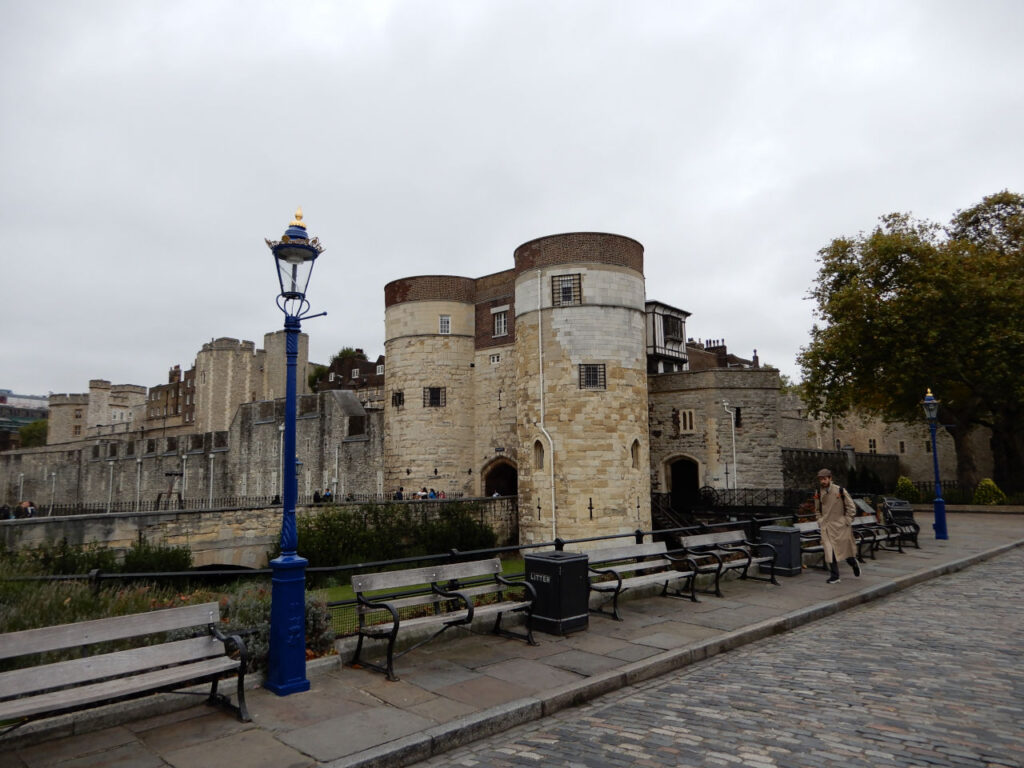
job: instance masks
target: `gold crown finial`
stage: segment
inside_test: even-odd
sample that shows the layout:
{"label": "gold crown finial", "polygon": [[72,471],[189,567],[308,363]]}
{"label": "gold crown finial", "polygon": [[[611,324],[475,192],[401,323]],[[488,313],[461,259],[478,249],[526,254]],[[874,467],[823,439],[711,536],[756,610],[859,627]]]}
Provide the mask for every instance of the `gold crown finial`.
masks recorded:
{"label": "gold crown finial", "polygon": [[928,396],[932,396],[932,393],[930,389],[931,388],[927,388],[926,397]]}
{"label": "gold crown finial", "polygon": [[306,226],[302,222],[303,216],[301,206],[296,209],[296,211],[294,220],[291,222],[290,226],[297,226],[302,227]]}

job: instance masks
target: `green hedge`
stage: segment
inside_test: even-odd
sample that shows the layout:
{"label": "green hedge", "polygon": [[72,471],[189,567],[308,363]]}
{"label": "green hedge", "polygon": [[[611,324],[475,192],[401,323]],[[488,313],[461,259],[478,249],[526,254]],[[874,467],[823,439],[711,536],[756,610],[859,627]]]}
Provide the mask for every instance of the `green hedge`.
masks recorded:
{"label": "green hedge", "polygon": [[[357,508],[329,507],[313,515],[300,517],[297,522],[298,537],[301,555],[308,560],[311,567],[332,566],[406,558],[446,552],[454,548],[463,551],[493,548],[498,538],[491,528],[477,519],[481,506],[473,504],[451,503],[440,504],[428,514],[415,512],[409,505],[369,505]],[[279,544],[270,555],[275,558],[280,552]]]}

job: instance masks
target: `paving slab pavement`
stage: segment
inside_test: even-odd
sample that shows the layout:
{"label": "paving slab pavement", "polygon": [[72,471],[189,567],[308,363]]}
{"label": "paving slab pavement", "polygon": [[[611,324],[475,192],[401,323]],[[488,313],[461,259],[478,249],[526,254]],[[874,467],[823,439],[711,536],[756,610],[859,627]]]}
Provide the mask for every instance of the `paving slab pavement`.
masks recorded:
{"label": "paving slab pavement", "polygon": [[731,578],[723,584],[724,598],[701,594],[701,603],[651,596],[622,602],[623,622],[593,614],[587,630],[564,637],[537,633],[538,646],[483,633],[444,636],[404,656],[396,663],[401,682],[390,682],[373,670],[345,668],[334,658],[309,665],[310,691],[281,698],[261,688],[246,694],[253,722],[246,725],[204,705],[180,706],[173,697],[153,697],[24,727],[31,730],[0,744],[0,768],[87,768],[91,766],[186,767],[216,766],[330,768],[406,765],[689,664],[966,567],[1024,544],[1024,515],[947,513],[950,540],[933,539],[930,515],[919,513],[922,549],[879,553],[857,580],[844,565],[840,584],[825,585],[826,573],[812,568],[795,577],[780,577],[781,585]]}

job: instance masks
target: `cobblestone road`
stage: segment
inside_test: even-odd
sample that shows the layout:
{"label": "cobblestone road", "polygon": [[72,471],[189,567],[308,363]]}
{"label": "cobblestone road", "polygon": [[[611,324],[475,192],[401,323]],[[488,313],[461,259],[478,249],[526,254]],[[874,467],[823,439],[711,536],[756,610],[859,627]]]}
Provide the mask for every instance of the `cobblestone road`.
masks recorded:
{"label": "cobblestone road", "polygon": [[819,767],[960,766],[1023,767],[1024,751],[1024,548],[999,558],[712,659],[673,674],[417,764],[425,766],[566,766],[570,768],[685,766]]}

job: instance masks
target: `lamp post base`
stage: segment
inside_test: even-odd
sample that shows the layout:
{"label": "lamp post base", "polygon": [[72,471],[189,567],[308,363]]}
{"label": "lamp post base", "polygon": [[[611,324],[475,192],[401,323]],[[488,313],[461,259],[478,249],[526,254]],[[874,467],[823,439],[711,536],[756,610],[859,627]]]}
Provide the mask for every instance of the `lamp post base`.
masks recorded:
{"label": "lamp post base", "polygon": [[309,690],[310,684],[306,676],[305,609],[305,570],[308,560],[294,555],[284,555],[270,562],[273,572],[268,667],[267,678],[263,686],[280,696]]}
{"label": "lamp post base", "polygon": [[935,538],[938,540],[948,540],[948,536],[946,523],[945,504],[944,500],[937,497],[934,501],[934,519],[933,528],[935,532]]}

